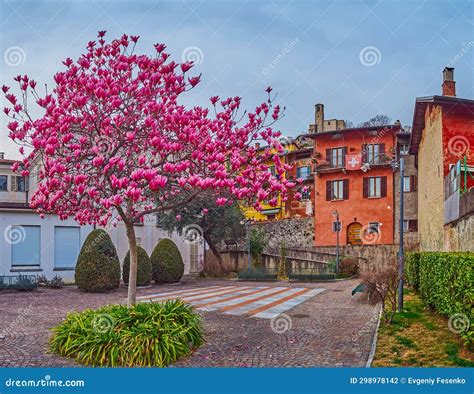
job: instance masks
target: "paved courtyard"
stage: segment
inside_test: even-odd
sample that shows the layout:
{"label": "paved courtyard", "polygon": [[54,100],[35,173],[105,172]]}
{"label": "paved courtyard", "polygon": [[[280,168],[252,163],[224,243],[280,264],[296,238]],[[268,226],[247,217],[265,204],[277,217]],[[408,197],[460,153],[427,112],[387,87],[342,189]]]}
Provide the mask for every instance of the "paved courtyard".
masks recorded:
{"label": "paved courtyard", "polygon": [[[176,363],[175,367],[210,367],[297,366],[307,367],[324,366],[366,366],[377,323],[379,305],[369,305],[363,297],[351,298],[351,290],[359,283],[355,280],[328,283],[244,282],[217,280],[193,280],[185,284],[158,286],[139,290],[140,301],[180,298],[194,305],[203,319],[206,343],[189,357]],[[106,294],[93,294],[81,293],[74,287],[67,287],[59,290],[40,289],[35,292],[20,292],[0,293],[0,366],[79,366],[74,361],[47,353],[47,341],[50,334],[49,329],[60,322],[69,311],[98,307],[105,304],[125,302],[126,287]]]}

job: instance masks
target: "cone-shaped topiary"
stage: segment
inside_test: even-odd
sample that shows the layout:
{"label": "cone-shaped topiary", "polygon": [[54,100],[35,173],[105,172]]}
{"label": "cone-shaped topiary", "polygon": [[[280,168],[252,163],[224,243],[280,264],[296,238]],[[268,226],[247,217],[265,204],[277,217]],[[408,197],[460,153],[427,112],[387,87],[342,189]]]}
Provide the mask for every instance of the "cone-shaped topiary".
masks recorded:
{"label": "cone-shaped topiary", "polygon": [[103,292],[118,288],[120,283],[120,265],[117,253],[110,237],[105,230],[97,229],[91,232],[84,243],[79,254],[76,266],[75,277],[76,284],[81,291],[88,292]]}
{"label": "cone-shaped topiary", "polygon": [[151,255],[150,259],[152,264],[153,276],[153,280],[157,283],[174,283],[179,282],[184,272],[184,265],[183,260],[178,248],[172,240],[168,239],[163,239],[158,242]]}
{"label": "cone-shaped topiary", "polygon": [[[150,259],[146,251],[141,247],[137,245],[137,286],[149,286],[152,279],[152,267]],[[130,263],[130,251],[128,251],[124,259],[123,264],[122,271],[122,275],[124,283],[128,283],[129,279]]]}

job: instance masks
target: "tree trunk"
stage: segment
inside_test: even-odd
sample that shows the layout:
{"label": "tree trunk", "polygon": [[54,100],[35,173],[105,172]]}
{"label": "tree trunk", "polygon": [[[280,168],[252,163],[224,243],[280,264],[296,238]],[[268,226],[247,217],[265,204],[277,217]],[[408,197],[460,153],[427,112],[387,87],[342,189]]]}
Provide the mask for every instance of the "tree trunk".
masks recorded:
{"label": "tree trunk", "polygon": [[225,273],[226,271],[222,257],[218,250],[216,246],[209,235],[204,232],[203,236],[213,254],[216,258],[219,265],[221,269],[222,273]]}
{"label": "tree trunk", "polygon": [[129,273],[128,294],[127,303],[128,307],[135,305],[136,301],[136,295],[137,273],[137,246],[135,233],[133,224],[127,223],[126,226],[126,231],[129,244],[130,254],[130,269]]}

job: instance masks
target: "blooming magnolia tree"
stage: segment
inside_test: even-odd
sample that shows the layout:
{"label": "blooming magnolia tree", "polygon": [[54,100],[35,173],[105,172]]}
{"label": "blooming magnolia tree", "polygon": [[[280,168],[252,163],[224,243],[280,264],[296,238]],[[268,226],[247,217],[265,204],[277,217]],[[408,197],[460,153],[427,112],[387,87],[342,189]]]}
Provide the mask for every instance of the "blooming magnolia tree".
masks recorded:
{"label": "blooming magnolia tree", "polygon": [[[55,86],[51,92],[41,96],[36,87],[36,83],[27,76],[16,77],[22,95],[17,97],[4,85],[2,89],[11,106],[3,110],[11,119],[8,125],[10,137],[21,145],[20,150],[24,157],[22,164],[12,168],[26,177],[34,160],[41,160],[39,183],[30,203],[40,214],[55,213],[62,219],[73,217],[79,224],[115,225],[118,217],[126,227],[131,256],[128,295],[128,305],[134,304],[136,296],[137,248],[134,225],[144,221],[147,216],[185,204],[203,191],[212,190],[216,193],[216,203],[222,205],[233,203],[227,196],[241,200],[250,200],[258,209],[264,200],[276,206],[278,194],[284,197],[290,185],[282,176],[287,167],[271,149],[257,151],[252,142],[263,141],[273,148],[282,149],[278,142],[279,133],[270,128],[281,115],[280,107],[274,104],[271,89],[267,89],[268,99],[252,112],[239,114],[241,98],[237,97],[221,100],[216,96],[210,99],[213,109],[199,107],[187,108],[179,103],[179,96],[198,85],[201,76],[187,76],[193,65],[190,61],[180,64],[170,60],[164,44],[156,44],[154,56],[134,54],[139,36],[125,36],[106,43],[105,32],[99,32],[97,41],[88,42],[86,52],[75,61],[68,58],[63,63],[67,68],[54,76]],[[43,115],[34,119],[29,106],[32,100],[43,109]],[[275,177],[268,171],[267,160],[273,160],[276,171]]]}

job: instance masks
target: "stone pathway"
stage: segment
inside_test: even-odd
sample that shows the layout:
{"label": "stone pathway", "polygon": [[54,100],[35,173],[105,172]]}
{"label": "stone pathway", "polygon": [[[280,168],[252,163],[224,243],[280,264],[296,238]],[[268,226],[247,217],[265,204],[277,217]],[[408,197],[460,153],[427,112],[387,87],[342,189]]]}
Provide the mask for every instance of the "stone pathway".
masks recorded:
{"label": "stone pathway", "polygon": [[[350,291],[359,283],[355,280],[327,283],[294,283],[278,282],[270,283],[240,282],[220,280],[196,280],[185,284],[160,286],[140,290],[138,295],[144,299],[160,296],[185,295],[196,303],[197,311],[202,316],[206,343],[189,357],[176,363],[175,367],[201,367],[300,366],[305,367],[328,366],[366,366],[378,318],[379,306],[367,304],[364,296],[352,299]],[[41,289],[34,292],[0,292],[0,367],[27,366],[80,366],[73,361],[47,353],[47,343],[51,328],[60,322],[69,311],[96,308],[105,304],[125,302],[126,288],[122,287],[115,292],[104,294],[93,294],[81,293],[74,287],[67,287],[59,290]],[[230,308],[250,300],[254,301],[236,308]],[[269,297],[256,301],[256,298],[274,293]],[[228,313],[237,310],[244,312],[240,315]],[[284,301],[285,295],[293,297]],[[196,300],[201,297],[209,298]]]}

